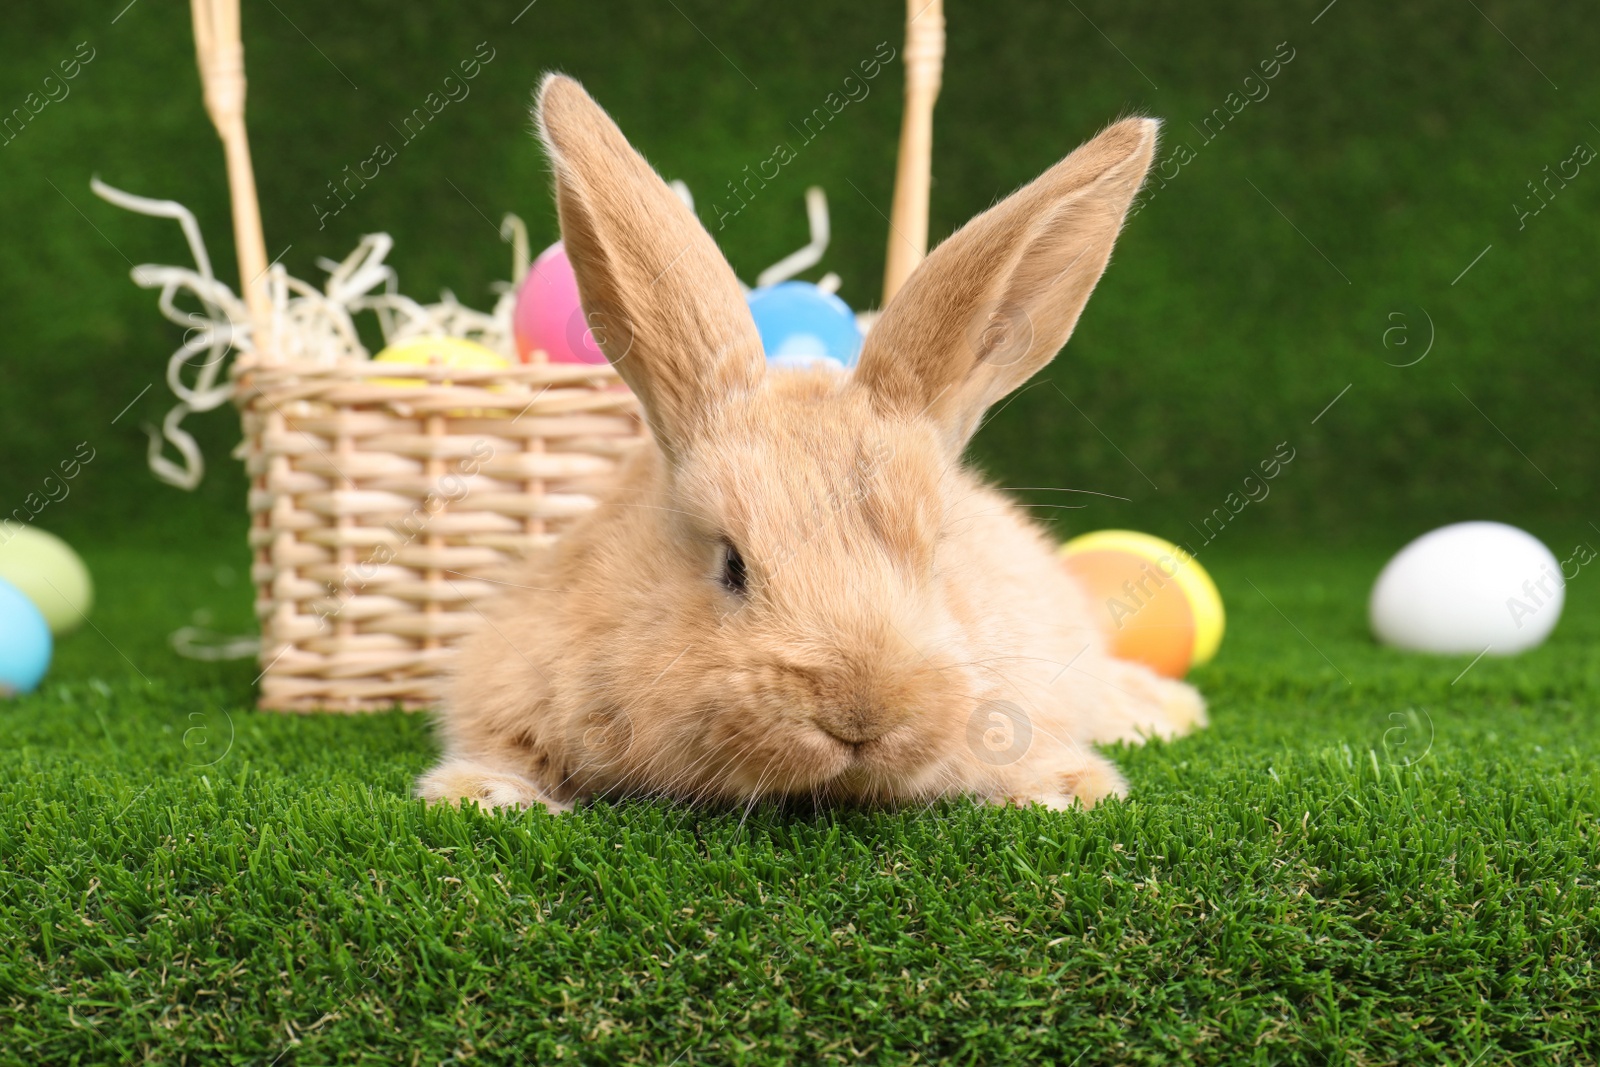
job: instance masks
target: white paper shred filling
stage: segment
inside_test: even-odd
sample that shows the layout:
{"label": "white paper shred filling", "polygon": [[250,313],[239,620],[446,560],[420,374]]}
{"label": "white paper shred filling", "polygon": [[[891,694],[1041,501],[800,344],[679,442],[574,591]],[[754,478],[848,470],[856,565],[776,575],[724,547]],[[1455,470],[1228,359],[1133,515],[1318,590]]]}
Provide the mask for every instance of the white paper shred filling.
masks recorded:
{"label": "white paper shred filling", "polygon": [[[291,276],[280,263],[269,265],[267,278],[275,359],[325,363],[372,358],[356,330],[355,315],[374,312],[385,346],[423,336],[447,336],[471,339],[515,361],[512,322],[516,290],[529,264],[528,237],[522,220],[508,213],[501,227],[502,237],[513,245],[513,281],[496,283],[499,298],[489,314],[463,305],[446,289],[438,303],[423,305],[398,292],[396,271],[384,262],[394,243],[388,233],[367,234],[343,261],[318,260],[329,276],[321,288]],[[147,425],[149,467],[158,479],[190,491],[204,479],[204,456],[182,423],[189,414],[215,409],[232,399],[235,387],[223,373],[230,354],[255,355],[255,340],[246,304],[214,272],[194,214],[178,202],[140,197],[114,188],[95,178],[90,186],[99,197],[133,212],[179,221],[196,267],[141,265],[131,271],[135,285],[160,291],[158,306],[164,317],[185,329],[184,341],[168,360],[166,382],[176,400],[158,429]],[[176,462],[164,453],[170,444],[182,461]]]}

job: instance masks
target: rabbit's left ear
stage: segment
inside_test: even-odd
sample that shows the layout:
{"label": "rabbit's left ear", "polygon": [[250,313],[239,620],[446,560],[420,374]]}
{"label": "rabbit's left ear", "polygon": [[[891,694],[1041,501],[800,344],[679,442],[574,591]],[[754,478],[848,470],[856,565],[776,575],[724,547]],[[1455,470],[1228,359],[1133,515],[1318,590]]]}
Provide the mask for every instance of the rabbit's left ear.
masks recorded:
{"label": "rabbit's left ear", "polygon": [[696,217],[630,144],[608,115],[570,78],[551,74],[541,85],[537,109],[540,131],[553,165],[562,235],[577,281],[587,322],[607,358],[641,401],[655,440],[670,459],[679,454],[729,398],[756,388],[766,371],[762,343],[733,270]]}
{"label": "rabbit's left ear", "polygon": [[1107,263],[1125,215],[1153,159],[1159,123],[1150,119],[1128,119],[1113,125],[1020,190],[964,226],[930,254],[891,301],[868,334],[854,378],[884,408],[907,416],[926,414],[940,424],[953,451],[960,451],[975,430],[985,410],[1045,366],[1066,342]]}

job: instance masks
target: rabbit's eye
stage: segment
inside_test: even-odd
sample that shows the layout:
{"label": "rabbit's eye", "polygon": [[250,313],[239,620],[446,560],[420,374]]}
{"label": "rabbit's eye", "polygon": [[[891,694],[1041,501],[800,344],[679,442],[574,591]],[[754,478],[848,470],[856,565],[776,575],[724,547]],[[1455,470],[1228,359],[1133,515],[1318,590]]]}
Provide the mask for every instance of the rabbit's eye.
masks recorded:
{"label": "rabbit's eye", "polygon": [[745,563],[737,548],[729,542],[724,542],[723,568],[720,580],[726,589],[741,596],[747,594],[747,572]]}

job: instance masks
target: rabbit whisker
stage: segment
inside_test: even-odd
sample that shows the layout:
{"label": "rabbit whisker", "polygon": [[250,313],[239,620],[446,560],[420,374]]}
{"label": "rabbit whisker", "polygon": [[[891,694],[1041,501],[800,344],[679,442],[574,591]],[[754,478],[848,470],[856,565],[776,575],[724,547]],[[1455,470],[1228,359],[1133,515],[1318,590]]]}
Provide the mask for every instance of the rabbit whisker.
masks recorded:
{"label": "rabbit whisker", "polygon": [[1001,487],[1001,491],[1012,492],[1058,492],[1088,494],[1131,503],[1131,498],[1118,495],[1082,489],[1050,487]]}

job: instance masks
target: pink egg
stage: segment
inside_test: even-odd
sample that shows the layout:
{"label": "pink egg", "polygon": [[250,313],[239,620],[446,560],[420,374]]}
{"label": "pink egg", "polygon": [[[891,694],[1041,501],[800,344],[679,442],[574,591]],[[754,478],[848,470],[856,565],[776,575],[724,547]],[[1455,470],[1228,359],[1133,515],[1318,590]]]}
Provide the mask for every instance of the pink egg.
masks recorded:
{"label": "pink egg", "polygon": [[514,331],[517,348],[522,362],[535,362],[535,350],[542,350],[551,363],[604,364],[606,360],[590,330],[581,306],[576,279],[562,243],[558,242],[541,253],[533,263],[520,288],[514,312]]}

